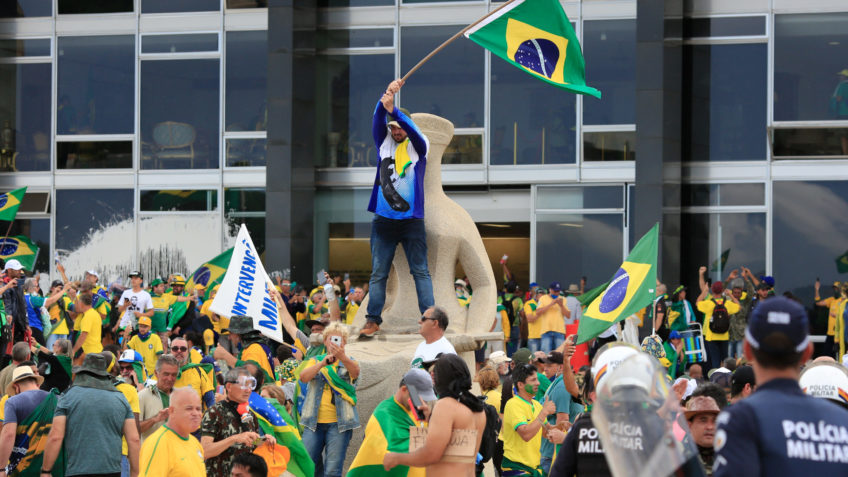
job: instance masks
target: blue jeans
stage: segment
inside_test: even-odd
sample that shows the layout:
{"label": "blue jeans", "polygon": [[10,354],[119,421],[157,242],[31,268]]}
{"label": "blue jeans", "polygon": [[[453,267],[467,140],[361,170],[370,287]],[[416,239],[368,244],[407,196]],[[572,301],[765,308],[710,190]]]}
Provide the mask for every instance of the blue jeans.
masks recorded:
{"label": "blue jeans", "polygon": [[381,316],[385,302],[386,283],[392,264],[397,245],[402,244],[415,284],[419,308],[421,314],[434,304],[433,288],[428,268],[425,225],[423,219],[406,219],[398,220],[385,218],[378,215],[372,220],[371,239],[372,271],[369,286],[369,299],[366,316],[367,320],[379,324],[383,323]]}
{"label": "blue jeans", "polygon": [[528,347],[532,353],[540,350],[541,348],[541,338],[536,338],[534,339],[528,339]]}
{"label": "blue jeans", "polygon": [[129,477],[130,475],[130,465],[128,459],[128,458],[125,454],[123,457],[122,455],[121,466],[121,477]]}
{"label": "blue jeans", "polygon": [[540,467],[544,472],[545,475],[549,475],[552,463],[552,457],[550,457],[542,456],[541,459],[540,463]]}
{"label": "blue jeans", "polygon": [[553,331],[548,331],[542,335],[541,340],[541,351],[548,353],[554,350],[560,346],[564,341],[565,336],[561,333]]}
{"label": "blue jeans", "polygon": [[728,345],[728,341],[705,341],[705,345],[706,349],[709,368],[707,371],[720,367],[723,360],[727,357]]}
{"label": "blue jeans", "polygon": [[318,423],[315,432],[308,428],[304,428],[302,440],[310,456],[315,464],[315,477],[341,477],[346,452],[352,435],[352,430],[339,433],[337,423],[330,423],[324,424]]}
{"label": "blue jeans", "polygon": [[743,356],[743,340],[739,340],[737,341],[729,341],[729,345],[728,356],[736,358]]}

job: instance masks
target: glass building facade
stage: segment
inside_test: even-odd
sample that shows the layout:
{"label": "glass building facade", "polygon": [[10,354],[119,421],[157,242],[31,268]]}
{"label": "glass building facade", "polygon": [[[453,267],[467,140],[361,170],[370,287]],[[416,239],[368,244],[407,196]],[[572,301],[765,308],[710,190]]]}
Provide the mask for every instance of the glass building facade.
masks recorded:
{"label": "glass building facade", "polygon": [[[231,244],[239,223],[246,223],[272,269],[294,267],[304,281],[320,268],[351,272],[357,281],[368,278],[370,215],[365,210],[377,159],[370,132],[372,110],[389,80],[399,77],[444,40],[498,5],[489,1],[325,0],[293,7],[266,0],[12,0],[0,8],[0,189],[30,188],[11,235],[26,234],[42,246],[37,267],[44,272],[57,252],[70,270],[100,269],[111,279],[137,266],[149,273],[189,271]],[[809,304],[815,279],[843,281],[835,263],[848,249],[848,34],[848,3],[832,0],[686,1],[686,10],[667,13],[664,40],[679,47],[677,101],[663,103],[663,127],[679,134],[676,152],[661,159],[676,163],[677,175],[661,180],[664,245],[663,273],[684,284],[697,285],[697,267],[707,265],[714,280],[741,266],[776,277],[779,291],[790,291]],[[457,131],[443,158],[442,179],[449,196],[468,210],[480,230],[498,276],[498,258],[505,252],[519,281],[576,283],[585,275],[590,286],[606,280],[643,231],[633,220],[640,210],[638,189],[647,182],[638,167],[660,160],[649,146],[652,123],[644,121],[641,33],[656,22],[640,21],[636,0],[583,0],[562,2],[585,52],[587,83],[603,91],[603,99],[573,95],[530,77],[462,37],[415,72],[396,100],[405,110],[443,115]],[[281,124],[290,130],[283,140],[270,132]],[[289,55],[282,65],[275,54]]]}

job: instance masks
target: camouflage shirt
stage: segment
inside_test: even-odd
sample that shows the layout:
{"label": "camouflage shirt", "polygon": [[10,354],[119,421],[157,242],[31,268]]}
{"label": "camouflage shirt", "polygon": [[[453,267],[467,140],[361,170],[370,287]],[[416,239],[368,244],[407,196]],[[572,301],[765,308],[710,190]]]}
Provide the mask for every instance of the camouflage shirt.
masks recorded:
{"label": "camouflage shirt", "polygon": [[[233,435],[248,431],[259,432],[258,424],[252,414],[248,413],[244,421],[237,411],[238,403],[227,400],[216,404],[207,410],[202,419],[201,426],[201,437],[209,436],[213,438],[213,442],[221,441]],[[227,449],[217,456],[205,459],[207,477],[229,477],[231,472],[231,461],[237,455],[251,452],[253,448],[239,444],[235,444]]]}
{"label": "camouflage shirt", "polygon": [[730,316],[730,324],[729,337],[730,341],[740,341],[744,339],[745,331],[747,324],[747,320],[751,307],[751,302],[754,296],[754,291],[750,281],[745,280],[745,290],[741,298],[739,299],[740,311]]}

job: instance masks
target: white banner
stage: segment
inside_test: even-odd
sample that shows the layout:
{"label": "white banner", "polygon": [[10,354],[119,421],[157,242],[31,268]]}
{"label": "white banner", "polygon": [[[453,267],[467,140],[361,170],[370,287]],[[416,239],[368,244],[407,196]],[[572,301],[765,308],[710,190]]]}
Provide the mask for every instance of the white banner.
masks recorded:
{"label": "white banner", "polygon": [[246,226],[242,224],[235,244],[233,254],[228,268],[223,280],[210,308],[214,313],[229,317],[240,315],[253,316],[254,328],[266,336],[278,342],[283,343],[281,324],[281,319],[275,302],[268,292],[267,286],[270,281],[259,258]]}

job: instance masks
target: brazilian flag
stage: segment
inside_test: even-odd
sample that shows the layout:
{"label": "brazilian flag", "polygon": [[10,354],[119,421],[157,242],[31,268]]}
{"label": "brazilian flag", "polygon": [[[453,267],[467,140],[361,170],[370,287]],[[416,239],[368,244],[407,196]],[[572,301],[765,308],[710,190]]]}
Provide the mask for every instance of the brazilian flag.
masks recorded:
{"label": "brazilian flag", "polygon": [[188,292],[192,292],[196,285],[204,285],[206,293],[206,300],[210,290],[216,285],[221,283],[229,265],[233,252],[234,248],[231,248],[201,265],[192,275],[187,282],[185,288]]}
{"label": "brazilian flag", "polygon": [[258,424],[265,434],[275,436],[278,444],[288,448],[291,458],[287,466],[287,471],[297,477],[312,477],[314,473],[314,464],[302,441],[294,421],[285,409],[277,400],[264,398],[254,392],[249,397],[249,409],[257,416]]}
{"label": "brazilian flag", "polygon": [[409,427],[417,425],[417,421],[411,412],[403,407],[392,397],[383,401],[376,407],[367,424],[364,439],[351,465],[346,477],[380,477],[384,476],[399,477],[424,477],[425,473],[424,468],[420,468],[405,466],[397,466],[387,472],[382,465],[383,459],[387,452],[409,453]]}
{"label": "brazilian flag", "polygon": [[26,236],[16,236],[14,237],[6,237],[0,240],[0,256],[5,262],[11,259],[15,259],[20,262],[24,269],[32,271],[40,248]]}
{"label": "brazilian flag", "polygon": [[656,279],[656,266],[658,250],[658,224],[655,224],[650,231],[641,238],[604,290],[585,309],[579,324],[577,344],[591,340],[615,323],[624,319],[652,303],[655,297]]}
{"label": "brazilian flag", "polygon": [[836,265],[838,273],[848,273],[848,250],[845,253],[836,258]]}
{"label": "brazilian flag", "polygon": [[23,187],[0,195],[0,220],[9,221],[13,221],[27,189],[27,187]]}
{"label": "brazilian flag", "polygon": [[559,0],[514,0],[488,16],[465,32],[466,37],[513,65],[537,78],[575,93],[586,94],[599,98],[602,92],[586,85],[584,76],[585,64],[579,42]]}

